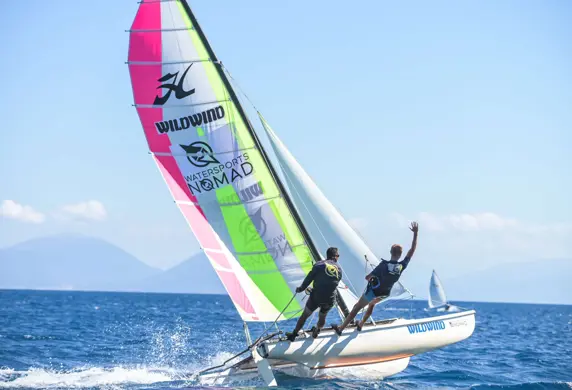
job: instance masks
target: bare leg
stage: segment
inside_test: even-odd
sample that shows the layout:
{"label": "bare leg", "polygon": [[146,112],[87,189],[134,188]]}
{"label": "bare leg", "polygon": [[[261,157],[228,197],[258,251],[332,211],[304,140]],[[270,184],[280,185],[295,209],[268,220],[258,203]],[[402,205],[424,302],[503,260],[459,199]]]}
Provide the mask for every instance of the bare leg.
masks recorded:
{"label": "bare leg", "polygon": [[370,304],[369,302],[368,308],[366,312],[362,318],[361,322],[359,327],[362,328],[373,312],[375,305],[381,300],[377,298],[375,298]]}
{"label": "bare leg", "polygon": [[299,318],[295,327],[295,328],[292,333],[295,335],[299,334],[298,333],[303,327],[306,321],[313,311],[309,310],[306,306],[305,309],[303,313]]}
{"label": "bare leg", "polygon": [[319,318],[316,326],[318,329],[322,329],[325,323],[327,314],[329,314],[326,312],[324,313],[323,314],[321,310],[319,313]]}
{"label": "bare leg", "polygon": [[355,304],[350,313],[345,319],[342,325],[339,327],[340,331],[343,331],[348,324],[352,321],[362,308],[363,309],[367,304],[368,306],[368,301],[362,296],[359,301]]}

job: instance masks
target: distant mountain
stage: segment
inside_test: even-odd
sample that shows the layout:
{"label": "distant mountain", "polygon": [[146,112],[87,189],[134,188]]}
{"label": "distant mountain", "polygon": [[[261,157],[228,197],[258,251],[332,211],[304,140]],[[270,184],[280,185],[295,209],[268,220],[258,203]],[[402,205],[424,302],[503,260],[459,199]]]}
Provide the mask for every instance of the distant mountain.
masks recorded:
{"label": "distant mountain", "polygon": [[545,303],[572,304],[572,259],[562,259],[560,260],[541,260],[533,262],[511,263],[502,263],[495,267],[454,278],[442,280],[448,299],[452,301],[459,300],[498,302]]}
{"label": "distant mountain", "polygon": [[[163,271],[150,267],[120,248],[101,239],[82,236],[51,236],[28,241],[0,250],[0,288],[27,289],[60,289],[87,290],[227,294],[210,263],[203,253],[197,254],[168,270]],[[433,266],[441,278],[448,298],[453,302],[462,300],[500,302],[549,303],[572,304],[572,259],[564,260],[544,260],[535,262],[503,263],[491,268],[479,271],[470,271],[464,275],[450,278],[444,277],[447,272],[440,272],[439,266],[429,262],[412,262],[400,281],[415,294],[417,299],[426,299]]]}
{"label": "distant mountain", "polygon": [[223,294],[227,294],[219,278],[204,253],[200,253],[193,256],[187,260],[168,270],[158,275],[153,276],[145,280],[139,285],[139,289],[143,291],[154,292],[188,293]]}
{"label": "distant mountain", "polygon": [[129,290],[134,283],[162,272],[143,263],[133,256],[120,248],[103,240],[91,237],[62,235],[46,237],[31,240],[0,250],[0,288],[37,289]]}
{"label": "distant mountain", "polygon": [[127,291],[188,293],[227,294],[210,263],[203,253],[198,254],[170,269],[165,271],[150,267],[122,249],[101,239],[83,236],[69,235],[45,237],[31,240],[0,250],[0,288],[23,289],[41,289]]}

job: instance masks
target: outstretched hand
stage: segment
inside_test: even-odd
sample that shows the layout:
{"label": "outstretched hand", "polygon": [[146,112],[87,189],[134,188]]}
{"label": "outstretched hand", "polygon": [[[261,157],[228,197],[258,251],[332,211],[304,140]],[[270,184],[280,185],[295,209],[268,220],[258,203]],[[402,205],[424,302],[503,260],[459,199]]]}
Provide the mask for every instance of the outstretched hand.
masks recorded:
{"label": "outstretched hand", "polygon": [[414,233],[418,233],[418,223],[416,222],[412,222],[411,225],[410,230],[414,232]]}
{"label": "outstretched hand", "polygon": [[296,293],[299,293],[303,291],[304,290],[300,287],[302,286],[300,286],[296,288]]}

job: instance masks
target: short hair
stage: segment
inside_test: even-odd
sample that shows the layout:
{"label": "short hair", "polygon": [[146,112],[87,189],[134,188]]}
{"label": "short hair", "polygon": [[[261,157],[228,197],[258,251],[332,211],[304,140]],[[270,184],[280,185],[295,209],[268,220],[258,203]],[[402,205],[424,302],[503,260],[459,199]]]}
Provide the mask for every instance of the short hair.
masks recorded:
{"label": "short hair", "polygon": [[333,258],[337,255],[338,255],[338,248],[334,247],[329,247],[327,250],[326,254],[328,259]]}
{"label": "short hair", "polygon": [[397,244],[393,244],[390,250],[390,254],[395,255],[393,254],[398,254],[402,253],[403,249],[401,245]]}

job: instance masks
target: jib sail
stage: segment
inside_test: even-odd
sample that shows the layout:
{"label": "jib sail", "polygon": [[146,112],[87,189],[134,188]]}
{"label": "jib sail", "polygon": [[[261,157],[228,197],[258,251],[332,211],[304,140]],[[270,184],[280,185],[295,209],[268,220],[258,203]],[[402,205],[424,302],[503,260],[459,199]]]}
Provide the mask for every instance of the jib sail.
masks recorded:
{"label": "jib sail", "polygon": [[[324,251],[330,246],[337,246],[341,252],[340,263],[343,270],[343,280],[350,291],[344,291],[343,285],[339,290],[349,308],[365,290],[367,283],[364,276],[371,271],[378,262],[377,257],[341,214],[327,198],[286,147],[259,112],[259,118],[277,158],[279,166],[283,174],[293,202],[296,206],[307,230],[313,239],[319,250]],[[398,281],[391,290],[390,299],[401,299],[409,295],[409,291]]]}

